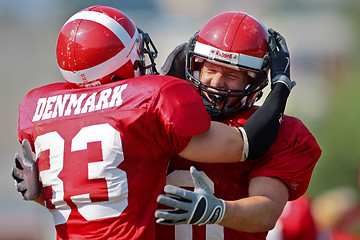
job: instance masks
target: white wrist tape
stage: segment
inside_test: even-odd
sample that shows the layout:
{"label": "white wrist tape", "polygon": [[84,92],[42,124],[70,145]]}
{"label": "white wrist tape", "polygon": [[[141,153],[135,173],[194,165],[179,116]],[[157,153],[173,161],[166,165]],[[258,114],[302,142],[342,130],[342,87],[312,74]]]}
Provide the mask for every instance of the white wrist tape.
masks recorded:
{"label": "white wrist tape", "polygon": [[245,161],[248,157],[249,151],[249,144],[246,132],[244,128],[243,127],[239,127],[236,129],[238,129],[242,136],[243,140],[243,150],[240,161],[241,162]]}
{"label": "white wrist tape", "polygon": [[281,74],[277,75],[272,80],[273,84],[276,83],[281,82],[281,83],[286,85],[290,91],[294,87],[296,83],[291,81],[287,76],[283,75],[279,75]]}

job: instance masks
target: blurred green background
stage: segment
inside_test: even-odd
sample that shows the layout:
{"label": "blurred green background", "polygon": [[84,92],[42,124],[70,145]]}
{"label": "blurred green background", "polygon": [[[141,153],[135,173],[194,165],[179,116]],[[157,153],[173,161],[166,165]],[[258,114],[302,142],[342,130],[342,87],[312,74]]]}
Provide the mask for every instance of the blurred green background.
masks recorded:
{"label": "blurred green background", "polygon": [[[250,0],[182,0],[127,0],[99,1],[46,0],[16,1],[0,0],[0,35],[1,113],[0,123],[2,136],[0,140],[1,157],[0,174],[0,239],[55,239],[52,216],[43,208],[34,203],[25,203],[16,191],[10,175],[14,153],[21,150],[16,136],[18,107],[22,97],[33,88],[46,84],[63,80],[56,63],[55,50],[56,40],[60,29],[67,19],[79,10],[92,5],[106,5],[114,7],[126,13],[140,28],[149,33],[159,51],[158,66],[162,65],[168,53],[177,45],[189,39],[208,19],[221,12],[234,10],[247,12],[257,18],[267,26],[279,31],[286,38],[291,55],[291,77],[298,83],[291,95],[285,112],[301,119],[317,139],[323,151],[321,158],[314,171],[307,195],[314,199],[330,190],[345,187],[351,188],[355,195],[355,199],[359,204],[360,130],[360,114],[359,105],[360,76],[359,72],[360,60],[359,24],[360,0],[274,0],[270,1]],[[360,229],[358,222],[351,230],[359,235]]]}

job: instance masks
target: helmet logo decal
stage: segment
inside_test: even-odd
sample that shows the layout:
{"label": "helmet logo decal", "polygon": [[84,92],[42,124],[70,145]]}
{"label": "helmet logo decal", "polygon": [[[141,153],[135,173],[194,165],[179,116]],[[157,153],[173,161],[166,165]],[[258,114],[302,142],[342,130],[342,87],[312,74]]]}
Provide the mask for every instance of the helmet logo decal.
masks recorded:
{"label": "helmet logo decal", "polygon": [[214,60],[219,60],[229,62],[230,68],[233,64],[233,68],[237,69],[238,67],[236,66],[242,66],[254,69],[261,69],[263,63],[263,59],[262,58],[254,57],[249,55],[230,52],[224,51],[220,49],[215,48],[215,47],[198,42],[196,42],[194,50],[195,53],[205,56],[209,57],[209,59]]}
{"label": "helmet logo decal", "polygon": [[228,60],[237,59],[237,54],[229,53],[224,51],[218,50],[215,51],[214,49],[215,55],[216,57],[221,59]]}

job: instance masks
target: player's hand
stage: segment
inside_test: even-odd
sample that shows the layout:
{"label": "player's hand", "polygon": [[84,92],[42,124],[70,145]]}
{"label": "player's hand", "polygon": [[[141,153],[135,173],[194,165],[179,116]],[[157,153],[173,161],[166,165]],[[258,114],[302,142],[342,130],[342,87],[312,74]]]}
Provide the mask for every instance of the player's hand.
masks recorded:
{"label": "player's hand", "polygon": [[273,85],[279,82],[286,84],[290,91],[296,84],[296,82],[290,80],[290,58],[288,48],[284,37],[277,32],[272,29],[268,29],[270,34],[267,39],[268,47],[271,60],[270,67],[271,81]]}
{"label": "player's hand", "polygon": [[39,173],[37,167],[33,158],[33,155],[30,144],[25,138],[22,143],[22,147],[24,159],[17,153],[15,155],[15,166],[12,170],[12,176],[16,182],[15,183],[17,187],[17,191],[21,193],[24,200],[37,200],[41,193],[41,184],[39,180]]}
{"label": "player's hand", "polygon": [[179,45],[170,53],[165,61],[164,65],[161,68],[161,72],[163,75],[167,75],[176,77],[182,79],[186,79],[185,67],[186,57],[186,56],[188,52],[193,50],[194,49],[194,45],[196,41],[198,36],[198,32],[196,32],[189,40],[188,42],[183,43]]}
{"label": "player's hand", "polygon": [[212,193],[209,187],[199,172],[192,166],[190,169],[191,176],[195,185],[194,192],[190,191],[170,185],[165,185],[164,192],[170,195],[159,195],[158,200],[157,198],[158,203],[171,207],[173,209],[160,209],[155,212],[155,216],[158,218],[156,222],[162,224],[168,225],[183,224],[191,224],[198,225],[219,223],[223,218],[225,210],[225,202],[222,200],[215,197]]}

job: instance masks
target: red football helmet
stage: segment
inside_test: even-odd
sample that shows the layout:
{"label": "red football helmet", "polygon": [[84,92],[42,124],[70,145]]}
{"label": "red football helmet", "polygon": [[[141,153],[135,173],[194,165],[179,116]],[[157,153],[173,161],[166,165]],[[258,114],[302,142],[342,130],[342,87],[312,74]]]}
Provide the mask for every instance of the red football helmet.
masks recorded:
{"label": "red football helmet", "polygon": [[[248,108],[252,106],[254,102],[260,98],[262,94],[262,89],[267,85],[268,81],[267,77],[269,69],[269,61],[268,48],[266,40],[269,33],[262,23],[248,14],[241,12],[227,12],[218,15],[209,20],[200,30],[197,37],[193,38],[193,44],[189,49],[194,49],[186,54],[186,78],[199,89],[207,109],[212,117],[220,117],[244,108]],[[244,89],[230,89],[215,87],[202,83],[199,79],[199,72],[204,61],[205,60],[212,63],[247,72],[248,75],[255,80]],[[228,101],[231,99],[236,99],[236,101]]]}
{"label": "red football helmet", "polygon": [[[139,76],[149,73],[153,74],[157,74],[154,61],[157,55],[157,51],[150,38],[146,33],[137,28],[131,19],[119,10],[105,6],[94,6],[85,9],[72,16],[63,26],[58,37],[56,52],[58,65],[62,74],[67,82],[73,87],[82,87],[95,86],[117,80]],[[147,54],[151,62],[149,65],[145,65],[145,59],[144,54]]]}

